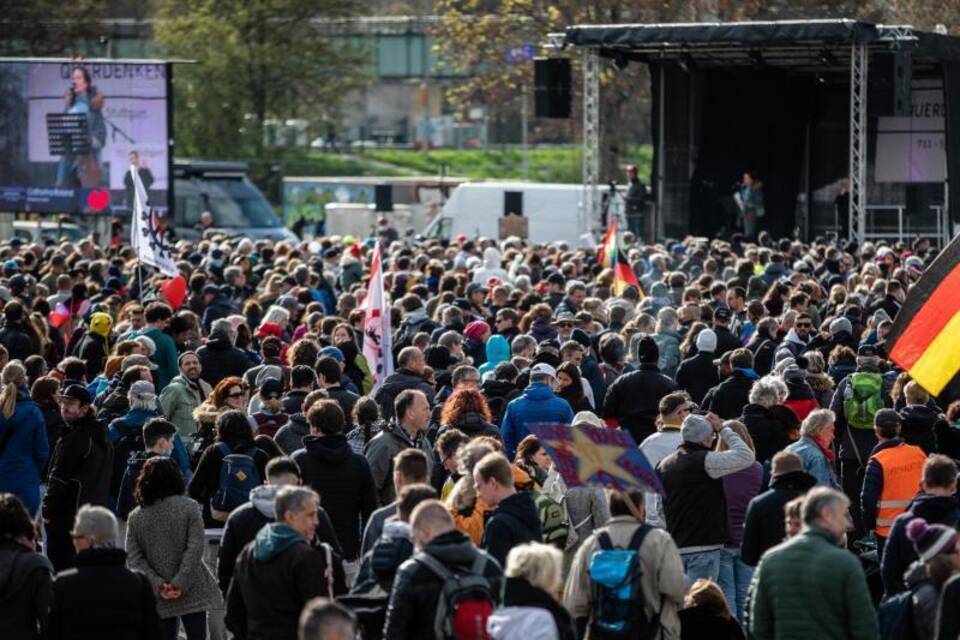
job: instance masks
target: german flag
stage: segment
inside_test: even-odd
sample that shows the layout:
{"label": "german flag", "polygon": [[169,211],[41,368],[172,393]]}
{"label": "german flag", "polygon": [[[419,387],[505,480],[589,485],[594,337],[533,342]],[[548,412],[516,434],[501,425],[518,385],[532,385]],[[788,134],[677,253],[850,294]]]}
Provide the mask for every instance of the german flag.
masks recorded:
{"label": "german flag", "polygon": [[893,328],[887,339],[890,349],[890,358],[932,395],[938,395],[960,369],[960,236],[957,237],[939,255],[914,286],[896,317]]}
{"label": "german flag", "polygon": [[610,223],[600,246],[598,254],[598,264],[610,268],[614,268],[614,255],[617,249],[617,228],[616,219]]}
{"label": "german flag", "polygon": [[618,247],[615,251],[614,264],[613,268],[614,274],[614,279],[613,290],[616,295],[621,295],[628,285],[636,287],[642,298],[643,295],[637,277],[623,253]]}

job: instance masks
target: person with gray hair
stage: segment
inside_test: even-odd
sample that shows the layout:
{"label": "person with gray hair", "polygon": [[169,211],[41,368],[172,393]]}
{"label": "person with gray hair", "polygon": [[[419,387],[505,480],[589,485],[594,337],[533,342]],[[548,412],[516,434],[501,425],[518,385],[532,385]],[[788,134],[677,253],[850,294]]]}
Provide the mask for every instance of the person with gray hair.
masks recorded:
{"label": "person with gray hair", "polygon": [[211,387],[215,387],[222,379],[233,376],[243,377],[253,364],[245,351],[235,346],[237,332],[229,318],[222,318],[213,322],[209,338],[205,344],[196,351],[201,365],[201,378],[207,382]]}
{"label": "person with gray hair", "polygon": [[401,392],[405,390],[419,390],[423,392],[428,401],[432,405],[435,393],[433,386],[428,382],[424,376],[426,361],[424,354],[420,349],[411,346],[401,349],[396,360],[397,369],[394,373],[384,379],[374,396],[380,410],[382,418],[386,421],[393,419],[395,415],[394,402]]}
{"label": "person with gray hair", "polygon": [[844,548],[846,533],[853,525],[849,512],[850,502],[842,492],[823,487],[816,487],[807,494],[802,507],[803,528],[799,534],[767,552],[761,560],[754,577],[750,607],[750,633],[757,638],[790,637],[848,638],[854,640],[878,638],[878,622],[860,560]]}
{"label": "person with gray hair", "polygon": [[493,640],[504,640],[523,637],[536,637],[543,633],[548,637],[566,640],[574,640],[577,636],[571,616],[552,595],[561,591],[563,587],[563,554],[552,545],[532,542],[516,546],[508,553],[505,570],[506,582],[502,606],[493,612],[488,620],[487,628]]}
{"label": "person with gray hair", "polygon": [[319,495],[308,487],[287,485],[277,491],[274,501],[276,520],[263,526],[251,544],[247,545],[238,557],[227,597],[226,626],[238,638],[292,638],[297,636],[300,614],[307,602],[318,596],[335,598],[332,554],[329,546],[311,547],[318,524]]}
{"label": "person with gray hair", "polygon": [[84,638],[105,637],[105,624],[109,624],[109,637],[118,638],[160,640],[161,627],[152,586],[146,574],[126,568],[127,556],[125,551],[117,547],[118,523],[113,513],[104,507],[84,505],[77,513],[71,534],[76,553],[75,568],[59,573],[54,580],[47,632],[49,638]]}
{"label": "person with gray hair", "polygon": [[803,464],[803,470],[815,478],[818,486],[835,488],[839,486],[834,472],[835,460],[835,455],[832,448],[835,435],[835,413],[828,409],[819,409],[811,412],[804,420],[801,425],[801,439],[787,446],[785,450],[794,452],[800,457]]}
{"label": "person with gray hair", "polygon": [[580,311],[587,296],[587,288],[584,282],[577,280],[567,280],[565,288],[565,296],[554,310],[554,316],[558,317],[563,313],[575,314]]}
{"label": "person with gray hair", "polygon": [[780,405],[787,396],[787,388],[782,379],[769,375],[753,382],[748,395],[749,404],[745,405],[739,419],[747,428],[755,444],[757,460],[765,465],[778,451],[780,451],[791,443],[789,428],[796,423],[794,417],[788,422],[782,418],[791,418],[790,411]]}
{"label": "person with gray hair", "polygon": [[511,352],[512,356],[517,357],[531,358],[536,354],[537,346],[537,341],[531,336],[526,334],[522,334],[515,337],[511,343]]}

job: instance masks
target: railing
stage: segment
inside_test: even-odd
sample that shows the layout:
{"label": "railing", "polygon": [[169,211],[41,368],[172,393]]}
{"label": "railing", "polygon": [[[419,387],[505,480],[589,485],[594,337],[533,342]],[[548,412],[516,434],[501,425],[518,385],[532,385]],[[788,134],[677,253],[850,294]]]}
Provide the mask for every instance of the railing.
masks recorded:
{"label": "railing", "polygon": [[946,218],[947,212],[943,205],[931,205],[932,221],[930,214],[908,214],[904,205],[868,205],[865,209],[865,227],[864,240],[887,240],[905,242],[918,235],[926,235],[938,246],[945,246],[950,238],[949,223]]}

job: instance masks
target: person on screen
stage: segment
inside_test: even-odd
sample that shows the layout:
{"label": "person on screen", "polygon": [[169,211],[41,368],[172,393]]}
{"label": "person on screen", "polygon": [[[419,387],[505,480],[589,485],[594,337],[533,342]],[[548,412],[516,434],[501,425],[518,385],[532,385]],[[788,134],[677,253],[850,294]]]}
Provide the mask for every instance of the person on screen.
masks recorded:
{"label": "person on screen", "polygon": [[[145,190],[149,192],[154,180],[151,170],[147,167],[145,161],[141,160],[139,153],[135,150],[131,150],[128,155],[129,164],[135,166]],[[133,179],[128,169],[124,175],[125,199],[124,204],[132,211],[134,204],[134,188]]]}
{"label": "person on screen", "polygon": [[97,187],[101,181],[100,154],[106,143],[107,132],[105,121],[102,113],[104,98],[91,83],[89,71],[85,67],[76,66],[71,73],[71,86],[64,95],[67,114],[85,114],[89,139],[89,151],[83,154],[66,154],[61,157],[57,171],[57,187]]}

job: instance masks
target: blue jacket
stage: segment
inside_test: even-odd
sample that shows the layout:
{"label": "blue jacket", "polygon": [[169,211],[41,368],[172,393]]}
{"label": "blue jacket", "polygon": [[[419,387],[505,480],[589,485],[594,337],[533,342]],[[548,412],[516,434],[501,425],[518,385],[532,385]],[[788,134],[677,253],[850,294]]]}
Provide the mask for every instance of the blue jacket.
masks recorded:
{"label": "blue jacket", "polygon": [[[123,416],[112,420],[108,427],[108,441],[113,444],[132,431],[142,431],[146,422],[155,417],[165,417],[159,410],[150,411],[141,409],[133,409]],[[185,482],[189,481],[191,474],[188,454],[179,434],[174,434],[174,448],[171,457],[178,465],[183,473]]]}
{"label": "blue jacket", "polygon": [[803,465],[803,470],[815,478],[818,486],[823,486],[831,488],[839,488],[832,465],[816,443],[807,437],[801,437],[801,439],[787,446],[785,450],[795,453],[800,457]]}
{"label": "blue jacket", "polygon": [[522,395],[509,403],[503,417],[501,432],[509,459],[513,459],[518,443],[530,433],[526,425],[533,423],[552,423],[571,424],[574,416],[572,409],[567,401],[556,396],[545,383],[532,383],[524,390]]}
{"label": "blue jacket", "polygon": [[12,493],[21,499],[31,514],[35,515],[40,505],[40,486],[42,473],[49,456],[49,445],[43,416],[41,410],[26,394],[26,390],[20,390],[13,416],[6,418],[0,412],[0,437],[9,430],[13,430],[0,457],[0,492]]}

